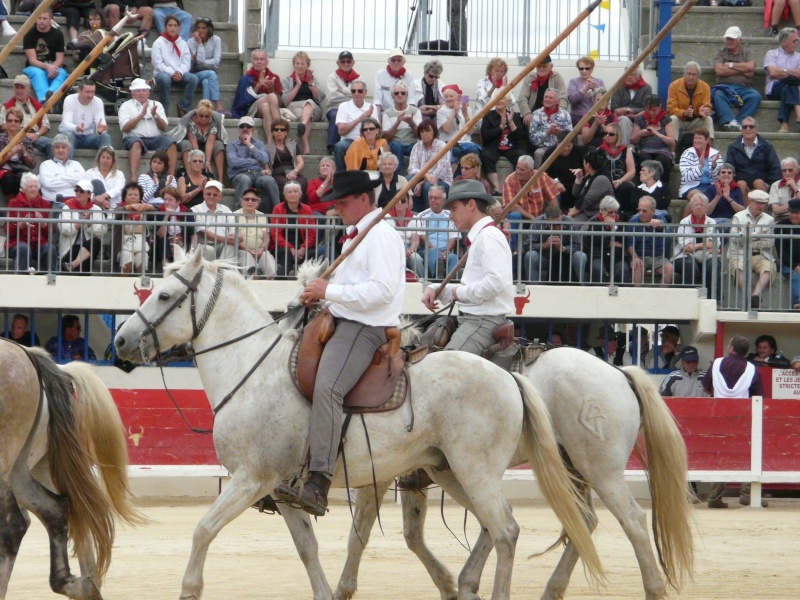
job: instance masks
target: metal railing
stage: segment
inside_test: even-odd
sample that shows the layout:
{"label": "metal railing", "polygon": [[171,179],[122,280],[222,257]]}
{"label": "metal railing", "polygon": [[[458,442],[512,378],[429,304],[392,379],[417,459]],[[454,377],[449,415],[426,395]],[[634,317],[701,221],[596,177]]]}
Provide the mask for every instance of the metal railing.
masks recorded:
{"label": "metal railing", "polygon": [[[589,3],[585,0],[502,0],[398,0],[382,3],[363,0],[267,0],[262,13],[264,37],[263,46],[272,54],[276,49],[351,50],[382,51],[401,46],[406,53],[465,54],[482,57],[517,57],[524,64],[562,30]],[[606,60],[628,60],[638,55],[642,13],[642,0],[629,0],[625,2],[610,2],[594,12],[556,51],[553,58],[574,59],[587,55]]]}
{"label": "metal railing", "polygon": [[[669,224],[654,231],[642,231],[631,224],[619,223],[616,230],[572,229],[548,222],[512,221],[505,224],[514,259],[515,284],[520,285],[683,287],[702,289],[705,297],[716,300],[721,308],[729,310],[792,310],[798,303],[800,285],[800,247],[800,226],[786,225],[770,233],[754,235],[751,228],[733,225],[698,228]],[[193,223],[194,213],[145,213],[142,221],[131,221],[124,211],[103,213],[102,232],[90,229],[97,221],[72,219],[56,211],[42,211],[44,218],[26,220],[16,238],[28,247],[29,263],[20,247],[8,249],[0,261],[0,273],[89,274],[93,275],[160,274],[172,258],[172,242],[188,249],[201,247],[209,258],[229,258],[238,260],[244,276],[260,278],[291,278],[305,258],[324,257],[332,261],[340,254],[344,228],[334,216],[299,217],[264,215],[259,222],[247,223],[237,214],[206,218],[206,223]],[[407,262],[410,280],[441,280],[463,252],[462,234],[441,224],[437,227],[397,227],[407,246],[416,245]],[[268,273],[248,259],[242,247],[248,238],[267,241],[266,250],[272,257],[277,272]],[[752,295],[760,276],[749,268],[738,269],[729,259],[737,253],[745,258],[745,267],[752,266],[753,257],[764,261],[771,273],[768,283],[757,296]],[[0,226],[3,232],[20,223],[11,209],[1,209]],[[633,246],[644,264],[637,275],[628,248]],[[31,243],[38,227],[52,249]],[[67,242],[64,231],[72,232],[71,225],[78,225],[82,234]],[[688,240],[699,248],[683,255],[674,246],[686,246]],[[216,233],[220,239],[230,236],[228,242],[215,243],[204,231]]]}

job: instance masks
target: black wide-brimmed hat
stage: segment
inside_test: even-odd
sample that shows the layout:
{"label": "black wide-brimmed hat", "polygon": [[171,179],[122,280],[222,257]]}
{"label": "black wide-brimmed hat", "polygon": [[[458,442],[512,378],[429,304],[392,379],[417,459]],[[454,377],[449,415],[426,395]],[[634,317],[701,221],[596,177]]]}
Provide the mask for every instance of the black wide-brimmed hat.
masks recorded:
{"label": "black wide-brimmed hat", "polygon": [[333,185],[331,190],[323,196],[322,201],[332,201],[350,195],[355,195],[370,192],[380,184],[380,179],[372,179],[367,172],[359,170],[339,171],[333,175]]}

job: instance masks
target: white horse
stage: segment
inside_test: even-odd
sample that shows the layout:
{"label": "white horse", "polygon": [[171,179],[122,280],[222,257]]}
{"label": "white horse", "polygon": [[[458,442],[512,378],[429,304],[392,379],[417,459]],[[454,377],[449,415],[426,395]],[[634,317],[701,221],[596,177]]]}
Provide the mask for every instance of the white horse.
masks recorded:
{"label": "white horse", "polygon": [[[29,350],[8,342],[0,342],[0,458],[0,600],[4,599],[19,546],[30,523],[29,510],[44,523],[50,537],[51,559],[50,585],[54,592],[79,600],[102,600],[99,587],[110,563],[116,518],[134,525],[143,521],[133,507],[127,485],[127,452],[122,424],[114,402],[107,389],[84,363],[71,363],[59,369],[45,351],[35,348]],[[70,573],[67,546],[70,539],[78,556],[82,577],[76,577]]]}
{"label": "white horse", "polygon": [[[235,269],[225,263],[207,263],[199,252],[186,259],[180,256],[156,291],[119,330],[114,341],[119,357],[141,361],[155,357],[159,349],[190,341],[197,353],[259,329],[254,335],[196,357],[197,367],[215,414],[214,441],[219,460],[232,474],[231,480],[195,529],[190,559],[182,583],[181,599],[200,599],[203,587],[203,567],[208,547],[220,529],[273,489],[275,483],[293,474],[302,456],[309,427],[310,405],[298,392],[286,365],[297,334],[293,331],[282,333]],[[347,434],[345,448],[351,487],[371,486],[374,470],[377,481],[386,481],[421,465],[448,465],[456,478],[449,491],[464,498],[485,527],[498,555],[492,599],[509,599],[515,545],[519,529],[501,492],[502,476],[520,442],[524,444],[540,485],[593,577],[602,577],[602,570],[580,507],[582,501],[558,455],[558,448],[543,403],[530,384],[473,355],[453,352],[436,354],[411,367],[411,401],[396,411],[365,416],[371,451],[363,428],[354,423]],[[333,595],[321,568],[309,514],[286,506],[282,512],[310,578],[314,599],[330,599]],[[338,465],[332,485],[344,487],[343,472]],[[270,352],[248,379],[246,375],[266,352]],[[409,428],[413,406],[414,426]]]}
{"label": "white horse", "polygon": [[[667,584],[678,589],[684,576],[691,575],[693,567],[693,548],[690,505],[687,498],[687,466],[685,445],[673,418],[655,387],[644,371],[636,367],[615,368],[578,349],[563,347],[546,352],[524,373],[544,400],[566,463],[579,479],[586,502],[591,506],[591,489],[595,491],[623,528],[633,547],[641,571],[646,600],[665,598],[668,590],[651,547],[645,512],[632,495],[624,477],[627,460],[639,436],[652,499],[652,521],[655,544]],[[402,491],[404,535],[409,547],[423,562],[444,600],[460,599],[457,589],[477,593],[482,569],[493,546],[482,530],[456,586],[448,570],[428,549],[422,536],[427,509],[425,493]],[[350,599],[356,591],[358,566],[376,516],[372,490],[361,489],[356,498],[355,524],[348,546],[348,556],[335,596],[339,600]],[[573,545],[567,540],[564,552],[542,595],[542,600],[563,599],[578,556]],[[429,468],[428,473],[446,489],[454,473]],[[511,463],[515,465],[525,462],[520,449]],[[378,495],[382,497],[389,484],[379,484]],[[597,518],[592,506],[591,527],[596,527]]]}

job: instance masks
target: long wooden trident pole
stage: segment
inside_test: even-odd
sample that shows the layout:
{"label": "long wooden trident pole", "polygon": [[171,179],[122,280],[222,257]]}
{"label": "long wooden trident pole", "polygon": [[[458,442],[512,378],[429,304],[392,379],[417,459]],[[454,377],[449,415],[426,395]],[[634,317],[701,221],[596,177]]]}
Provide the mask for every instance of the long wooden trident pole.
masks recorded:
{"label": "long wooden trident pole", "polygon": [[35,24],[39,16],[45,12],[45,10],[51,6],[55,0],[44,0],[33,12],[23,24],[16,33],[0,52],[0,65],[2,65],[8,55],[12,52],[16,45]]}
{"label": "long wooden trident pole", "polygon": [[500,89],[500,94],[493,98],[458,131],[439,152],[434,155],[410,181],[398,191],[394,198],[387,204],[378,216],[361,231],[357,235],[348,247],[325,271],[320,277],[328,279],[333,272],[359,244],[367,234],[377,223],[381,222],[398,201],[407,195],[414,186],[423,179],[428,170],[432,168],[435,164],[453,148],[464,135],[472,131],[474,127],[488,112],[492,110],[499,100],[512,90],[532,71],[576,28],[600,5],[601,0],[595,0],[585,9],[538,55],[527,65],[520,72],[517,76]]}
{"label": "long wooden trident pole", "polygon": [[[44,104],[36,114],[20,132],[10,140],[7,146],[0,151],[0,163],[2,163],[27,133],[60,99],[70,89],[74,83],[94,61],[108,44],[120,33],[127,22],[127,18],[123,17],[115,27],[105,35],[90,53],[75,69],[48,100]],[[128,11],[127,16],[131,16]]]}
{"label": "long wooden trident pole", "polygon": [[[624,82],[628,76],[636,72],[639,66],[671,30],[695,4],[697,0],[688,0],[658,33],[621,76],[589,110],[543,163],[535,173],[513,198],[495,220],[496,224],[500,224],[507,215],[545,173],[547,168],[557,159],[561,152],[581,130],[584,124],[590,119],[600,106],[606,104],[615,92]],[[451,281],[458,269],[462,267],[466,261],[469,250],[467,247],[464,253],[456,265],[447,275],[437,289],[435,298],[439,297],[443,291],[446,284]]]}

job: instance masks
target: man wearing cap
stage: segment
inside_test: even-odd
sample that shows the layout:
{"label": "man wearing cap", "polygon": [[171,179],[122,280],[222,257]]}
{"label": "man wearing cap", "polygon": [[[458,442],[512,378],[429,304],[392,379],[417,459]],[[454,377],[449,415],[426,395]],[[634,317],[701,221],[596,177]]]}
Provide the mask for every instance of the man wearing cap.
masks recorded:
{"label": "man wearing cap", "polygon": [[350,85],[361,77],[354,69],[354,57],[350,51],[345,50],[340,53],[337,60],[337,69],[327,77],[326,81],[328,109],[327,116],[328,121],[327,148],[329,153],[333,152],[334,145],[341,139],[336,123],[339,106],[348,101],[353,100]]}
{"label": "man wearing cap", "polygon": [[244,116],[239,119],[238,125],[239,137],[235,140],[228,143],[226,147],[227,167],[228,178],[232,180],[235,190],[235,198],[236,208],[240,208],[242,195],[247,188],[254,187],[259,190],[262,201],[258,209],[265,213],[271,213],[274,208],[280,201],[280,195],[277,183],[272,175],[269,156],[264,143],[254,138],[254,118],[249,116]]}
{"label": "man wearing cap", "polygon": [[68,138],[62,134],[58,134],[52,139],[53,158],[42,162],[39,169],[39,179],[42,197],[51,202],[56,201],[58,195],[62,195],[64,199],[73,198],[75,186],[80,180],[85,179],[85,170],[79,162],[69,158],[70,152],[70,144]]}
{"label": "man wearing cap", "polygon": [[62,270],[69,272],[73,271],[90,272],[92,265],[92,258],[97,256],[102,244],[101,240],[107,229],[104,215],[100,207],[92,203],[93,185],[88,179],[82,179],[76,183],[71,198],[66,201],[66,207],[61,216],[61,221],[58,227],[60,233],[59,242],[59,255],[62,261]]}
{"label": "man wearing cap", "polygon": [[[444,207],[450,209],[450,217],[458,230],[468,232],[466,241],[469,251],[460,284],[447,284],[442,291],[440,298],[445,304],[455,300],[459,311],[459,326],[445,348],[479,354],[495,342],[493,335],[495,328],[505,322],[506,315],[514,311],[513,296],[512,256],[506,237],[488,214],[488,208],[494,201],[479,181],[466,179],[453,183]],[[438,309],[438,303],[434,295],[441,286],[429,286],[422,295],[422,303],[433,312]]]}
{"label": "man wearing cap", "polygon": [[675,368],[679,359],[679,348],[680,330],[675,325],[667,325],[660,330],[661,338],[658,350],[660,358],[658,368],[665,369]]}
{"label": "man wearing cap", "polygon": [[167,166],[168,174],[174,177],[177,163],[177,146],[175,140],[163,133],[167,130],[168,122],[164,107],[160,102],[149,99],[151,88],[143,79],[137,78],[131,83],[130,90],[133,97],[122,104],[118,112],[120,128],[122,132],[124,149],[129,150],[129,159],[130,181],[136,181],[138,177],[139,162],[143,151],[166,150],[170,162]]}
{"label": "man wearing cap", "polygon": [[336,329],[324,348],[317,373],[311,412],[309,478],[298,488],[291,488],[288,481],[281,482],[274,489],[275,499],[301,505],[304,511],[322,517],[327,511],[327,494],[335,468],[341,435],[343,399],[365,371],[378,347],[387,341],[385,330],[398,325],[404,296],[405,268],[405,249],[400,236],[387,221],[378,218],[380,214],[373,190],[379,184],[362,171],[345,171],[334,174],[332,190],[323,197],[323,201],[334,201],[337,212],[348,231],[343,251],[348,250],[353,243],[352,239],[378,219],[360,243],[334,273],[330,281],[320,278],[308,281],[300,295],[300,301],[308,307],[320,300],[334,318]]}
{"label": "man wearing cap", "polygon": [[589,349],[588,353],[599,358],[609,364],[616,366],[628,366],[632,364],[632,360],[630,354],[625,348],[625,336],[624,332],[616,332],[612,326],[603,326],[599,328],[596,338],[597,345]]}
{"label": "man wearing cap", "polygon": [[[741,127],[740,123],[744,117],[754,115],[761,101],[761,96],[753,87],[753,75],[755,68],[755,61],[752,51],[741,45],[742,32],[739,27],[733,26],[727,29],[724,35],[725,47],[717,51],[713,60],[713,65],[717,83],[712,96],[713,105],[723,129],[727,131],[739,131]],[[732,103],[738,103],[737,96],[741,99],[742,103],[738,116],[739,120],[735,118],[731,108]]]}
{"label": "man wearing cap", "polygon": [[208,180],[203,190],[203,202],[190,208],[195,214],[195,231],[198,241],[198,247],[202,249],[205,260],[226,259],[232,259],[237,258],[237,251],[240,240],[235,225],[235,218],[228,207],[219,203],[223,188],[222,183],[215,180]]}
{"label": "man wearing cap", "polygon": [[52,10],[49,6],[36,20],[35,26],[30,29],[23,37],[23,48],[26,58],[26,66],[23,70],[23,74],[27,76],[36,95],[37,100],[42,103],[57,90],[67,78],[67,72],[62,66],[64,62],[65,44],[62,32],[52,26]]}
{"label": "man wearing cap", "polygon": [[95,96],[96,87],[94,81],[87,79],[82,79],[78,85],[78,92],[67,96],[64,102],[61,122],[59,128],[59,132],[65,134],[70,141],[71,148],[70,159],[74,158],[74,149],[91,149],[96,150],[103,146],[111,145],[111,138],[107,131],[107,126],[104,108],[102,100]]}
{"label": "man wearing cap", "polygon": [[664,378],[659,391],[663,397],[704,397],[709,395],[701,383],[707,371],[698,369],[699,357],[697,348],[693,346],[685,346],[676,358],[680,361],[680,368],[670,373]]}
{"label": "man wearing cap", "polygon": [[800,235],[798,235],[796,226],[800,224],[800,199],[794,198],[788,201],[788,213],[776,221],[775,233],[778,237],[778,248],[781,264],[781,274],[790,276],[790,286],[791,306],[794,311],[800,309]]}
{"label": "man wearing cap", "polygon": [[[373,95],[373,102],[385,111],[391,108],[394,105],[393,88],[398,81],[402,81],[405,85],[407,90],[411,91],[415,90],[414,75],[404,67],[406,61],[403,53],[400,48],[396,48],[389,52],[387,68],[383,69],[379,69],[376,74]],[[409,91],[408,103],[416,106],[416,99]]]}
{"label": "man wearing cap", "polygon": [[[729,239],[729,249],[730,271],[736,273],[737,286],[743,291],[744,279],[744,269],[750,269],[758,276],[750,300],[752,308],[760,307],[760,294],[769,285],[771,277],[776,271],[775,259],[773,253],[774,241],[773,237],[774,219],[765,212],[770,194],[760,190],[753,190],[748,195],[749,202],[746,209],[733,215],[731,232],[737,234]],[[749,229],[749,244],[746,248],[744,243],[745,229]]]}
{"label": "man wearing cap", "polygon": [[[29,78],[25,75],[21,74],[15,77],[13,81],[14,94],[10,100],[0,106],[0,131],[4,131],[6,111],[11,108],[17,108],[23,112],[22,126],[26,127],[41,107],[40,103],[30,95],[31,87]],[[34,148],[46,155],[49,160],[53,157],[51,144],[52,140],[44,136],[51,130],[49,120],[46,113],[37,122],[26,135],[32,140]]]}
{"label": "man wearing cap", "polygon": [[567,97],[567,87],[562,76],[553,70],[552,60],[549,54],[537,66],[535,74],[530,73],[523,79],[518,101],[519,111],[525,126],[530,126],[533,112],[543,107],[544,90],[551,89],[555,90],[559,108],[566,110],[570,107]]}
{"label": "man wearing cap", "polygon": [[[749,340],[745,336],[736,335],[731,338],[727,351],[727,356],[715,359],[711,367],[706,373],[701,380],[703,388],[714,398],[746,398],[754,396],[763,396],[764,392],[761,376],[755,366],[746,359],[750,344]],[[708,497],[708,508],[727,508],[727,504],[721,499],[725,489],[725,483],[714,483]],[[742,485],[740,496],[740,503],[750,505],[750,483]],[[762,506],[767,507],[766,501],[762,500]]]}
{"label": "man wearing cap", "polygon": [[337,172],[346,170],[344,159],[348,149],[360,135],[360,126],[363,121],[370,117],[380,120],[380,108],[377,104],[373,104],[366,101],[367,86],[362,80],[356,79],[350,83],[351,100],[343,102],[337,110],[336,121],[337,131],[341,139],[334,144],[333,154]]}

